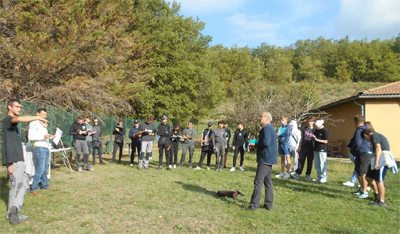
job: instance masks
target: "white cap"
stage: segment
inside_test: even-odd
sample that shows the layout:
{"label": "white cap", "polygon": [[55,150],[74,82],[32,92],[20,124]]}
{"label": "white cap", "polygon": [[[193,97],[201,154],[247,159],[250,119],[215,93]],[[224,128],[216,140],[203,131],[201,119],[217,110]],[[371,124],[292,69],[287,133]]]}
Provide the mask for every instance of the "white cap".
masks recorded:
{"label": "white cap", "polygon": [[318,120],[315,122],[315,126],[318,128],[321,128],[323,126],[324,122],[324,120]]}

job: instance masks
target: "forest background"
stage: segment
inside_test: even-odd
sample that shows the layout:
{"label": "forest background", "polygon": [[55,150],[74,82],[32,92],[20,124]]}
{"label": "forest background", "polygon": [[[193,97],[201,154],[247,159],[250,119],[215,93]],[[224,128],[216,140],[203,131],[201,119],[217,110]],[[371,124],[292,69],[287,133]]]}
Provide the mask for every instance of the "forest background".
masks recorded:
{"label": "forest background", "polygon": [[306,112],[329,102],[381,84],[400,80],[400,36],[387,40],[358,40],[352,41],[347,38],[336,40],[321,37],[314,40],[299,40],[286,48],[261,43],[257,48],[210,46],[211,37],[201,33],[205,25],[201,20],[181,15],[179,5],[161,0],[129,0],[111,1],[89,0],[56,1],[52,0],[0,0],[0,102],[13,97],[44,105],[52,105],[70,110],[125,117],[143,118],[150,113],[158,117],[165,113],[174,121],[184,122],[190,119],[197,121],[201,119],[227,119],[231,121],[254,122],[261,110],[269,110],[276,116],[283,114],[300,120]]}

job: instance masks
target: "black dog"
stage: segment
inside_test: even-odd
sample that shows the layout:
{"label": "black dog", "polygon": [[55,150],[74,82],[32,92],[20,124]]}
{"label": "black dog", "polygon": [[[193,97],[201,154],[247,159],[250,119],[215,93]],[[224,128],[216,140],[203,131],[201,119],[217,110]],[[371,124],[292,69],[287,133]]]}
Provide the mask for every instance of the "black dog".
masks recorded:
{"label": "black dog", "polygon": [[237,196],[241,195],[243,196],[244,194],[237,190],[233,190],[235,191],[217,191],[216,195],[219,197],[229,197],[235,199],[236,199]]}

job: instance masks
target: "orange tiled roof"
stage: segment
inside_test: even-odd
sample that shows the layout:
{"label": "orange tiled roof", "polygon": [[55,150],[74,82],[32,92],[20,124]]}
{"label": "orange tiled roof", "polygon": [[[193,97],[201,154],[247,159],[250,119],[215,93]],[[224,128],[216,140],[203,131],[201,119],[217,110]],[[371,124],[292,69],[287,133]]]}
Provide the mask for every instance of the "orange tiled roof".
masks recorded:
{"label": "orange tiled roof", "polygon": [[396,82],[390,83],[382,86],[370,89],[367,90],[361,93],[362,96],[377,95],[396,95],[400,94],[400,81],[398,81]]}

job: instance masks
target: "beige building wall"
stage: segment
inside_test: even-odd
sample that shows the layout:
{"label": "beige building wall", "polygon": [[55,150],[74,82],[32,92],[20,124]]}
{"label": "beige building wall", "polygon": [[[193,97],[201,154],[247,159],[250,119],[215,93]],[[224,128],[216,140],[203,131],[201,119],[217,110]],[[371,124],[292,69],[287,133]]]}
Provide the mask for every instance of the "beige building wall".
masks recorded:
{"label": "beige building wall", "polygon": [[337,145],[337,144],[341,145],[341,151],[343,156],[346,158],[350,150],[346,147],[352,137],[355,129],[353,120],[354,116],[361,114],[361,106],[357,105],[353,100],[349,102],[325,109],[328,114],[329,118],[327,121],[326,127],[329,131],[329,135],[328,142],[331,146]]}
{"label": "beige building wall", "polygon": [[376,131],[385,135],[388,139],[390,144],[391,150],[397,160],[400,160],[400,104],[400,99],[365,99],[365,115],[367,121],[371,121]]}

